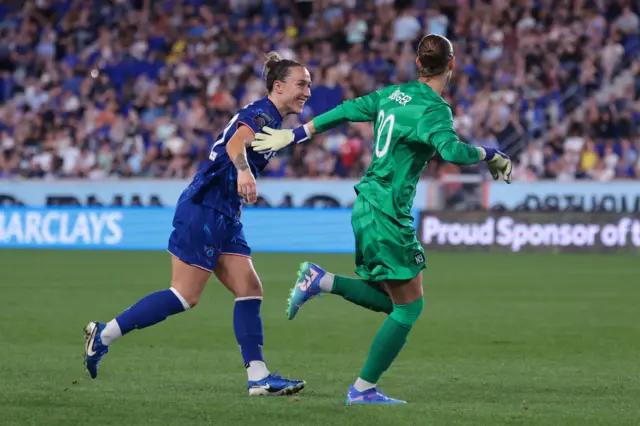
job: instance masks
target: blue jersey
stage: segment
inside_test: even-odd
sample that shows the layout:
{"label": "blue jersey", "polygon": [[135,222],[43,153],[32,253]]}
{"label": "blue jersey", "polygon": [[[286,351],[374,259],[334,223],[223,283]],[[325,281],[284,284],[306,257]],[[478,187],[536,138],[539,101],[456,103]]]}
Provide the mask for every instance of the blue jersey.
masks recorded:
{"label": "blue jersey", "polygon": [[[190,198],[195,202],[215,209],[228,216],[238,215],[243,201],[237,192],[237,170],[228,155],[226,149],[226,145],[241,125],[247,126],[254,134],[258,132],[265,126],[280,130],[283,119],[276,107],[267,96],[246,106],[237,113],[218,136],[211,149],[209,159],[201,164],[192,181],[183,193],[183,198]],[[247,159],[251,170],[256,177],[262,172],[276,152],[261,154],[247,147]]]}

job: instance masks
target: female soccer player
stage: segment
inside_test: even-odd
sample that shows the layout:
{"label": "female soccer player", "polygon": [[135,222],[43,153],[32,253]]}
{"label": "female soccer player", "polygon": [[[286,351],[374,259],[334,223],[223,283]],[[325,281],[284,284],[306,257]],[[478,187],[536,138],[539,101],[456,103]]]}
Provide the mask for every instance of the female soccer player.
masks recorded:
{"label": "female soccer player", "polygon": [[174,229],[169,238],[168,250],[172,257],[172,275],[170,288],[147,295],[108,323],[90,322],[85,328],[85,363],[91,377],[96,378],[99,361],[108,351],[111,344],[122,336],[134,330],[148,327],[165,320],[168,316],[184,312],[197,304],[212,272],[235,296],[233,327],[248,374],[248,395],[279,395],[297,393],[305,387],[305,381],[285,379],[270,373],[265,364],[262,351],[263,329],[260,311],[263,295],[261,283],[252,265],[250,249],[244,235],[240,215],[242,201],[253,204],[257,199],[255,175],[264,169],[274,153],[261,154],[244,148],[264,126],[279,128],[287,114],[300,114],[310,95],[310,75],[306,68],[297,62],[280,58],[277,53],[271,52],[267,56],[263,74],[268,92],[267,96],[239,110],[219,135],[212,147],[209,158],[200,168],[178,201],[173,221]]}
{"label": "female soccer player", "polygon": [[363,280],[334,275],[307,261],[301,267],[296,285],[292,291],[287,311],[291,320],[304,303],[322,292],[337,294],[354,303],[374,311],[390,314],[373,341],[368,357],[358,379],[347,391],[346,404],[396,404],[406,402],[388,397],[377,388],[377,383],[384,371],[388,369],[405,344],[408,334],[423,310],[422,270],[426,267],[424,251],[416,236],[411,211],[420,175],[430,158],[438,152],[444,160],[458,164],[473,164],[485,160],[494,179],[502,177],[507,183],[511,182],[511,161],[506,155],[492,148],[479,148],[460,142],[454,129],[450,106],[440,96],[452,76],[455,61],[452,44],[444,37],[430,33],[419,42],[416,61],[420,74],[419,80],[385,88],[360,98],[348,101],[292,131],[264,129],[252,144],[256,151],[273,152],[293,142],[300,143],[316,133],[322,133],[347,121],[375,121],[373,160],[356,189],[357,197],[352,210],[352,225],[356,241],[356,272]]}

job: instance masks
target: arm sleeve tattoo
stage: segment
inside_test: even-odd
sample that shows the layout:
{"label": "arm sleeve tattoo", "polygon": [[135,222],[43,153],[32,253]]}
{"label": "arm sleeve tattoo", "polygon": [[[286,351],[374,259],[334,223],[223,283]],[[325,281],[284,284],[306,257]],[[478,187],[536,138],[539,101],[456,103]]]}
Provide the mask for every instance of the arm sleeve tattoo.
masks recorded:
{"label": "arm sleeve tattoo", "polygon": [[234,164],[239,171],[243,171],[248,169],[249,167],[245,154],[246,153],[241,153],[236,156],[236,157],[234,161]]}

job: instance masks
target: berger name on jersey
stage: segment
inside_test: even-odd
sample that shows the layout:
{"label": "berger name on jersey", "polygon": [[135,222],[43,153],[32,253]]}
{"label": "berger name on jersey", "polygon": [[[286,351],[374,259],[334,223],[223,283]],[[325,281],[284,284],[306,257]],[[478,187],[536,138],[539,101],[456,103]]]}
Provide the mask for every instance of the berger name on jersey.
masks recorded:
{"label": "berger name on jersey", "polygon": [[407,95],[399,90],[395,90],[389,97],[389,99],[397,101],[400,105],[405,106],[411,101],[412,97],[408,95]]}

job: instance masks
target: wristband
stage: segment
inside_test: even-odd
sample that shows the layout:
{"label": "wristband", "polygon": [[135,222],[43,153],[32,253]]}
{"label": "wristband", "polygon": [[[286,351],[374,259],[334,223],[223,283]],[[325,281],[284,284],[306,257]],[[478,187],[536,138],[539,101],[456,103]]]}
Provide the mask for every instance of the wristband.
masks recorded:
{"label": "wristband", "polygon": [[482,147],[485,151],[485,157],[484,161],[488,161],[494,157],[496,155],[497,151],[496,149],[487,147]]}
{"label": "wristband", "polygon": [[311,137],[307,130],[306,125],[302,126],[300,126],[293,130],[294,137],[293,142],[297,144],[303,142],[307,140]]}

